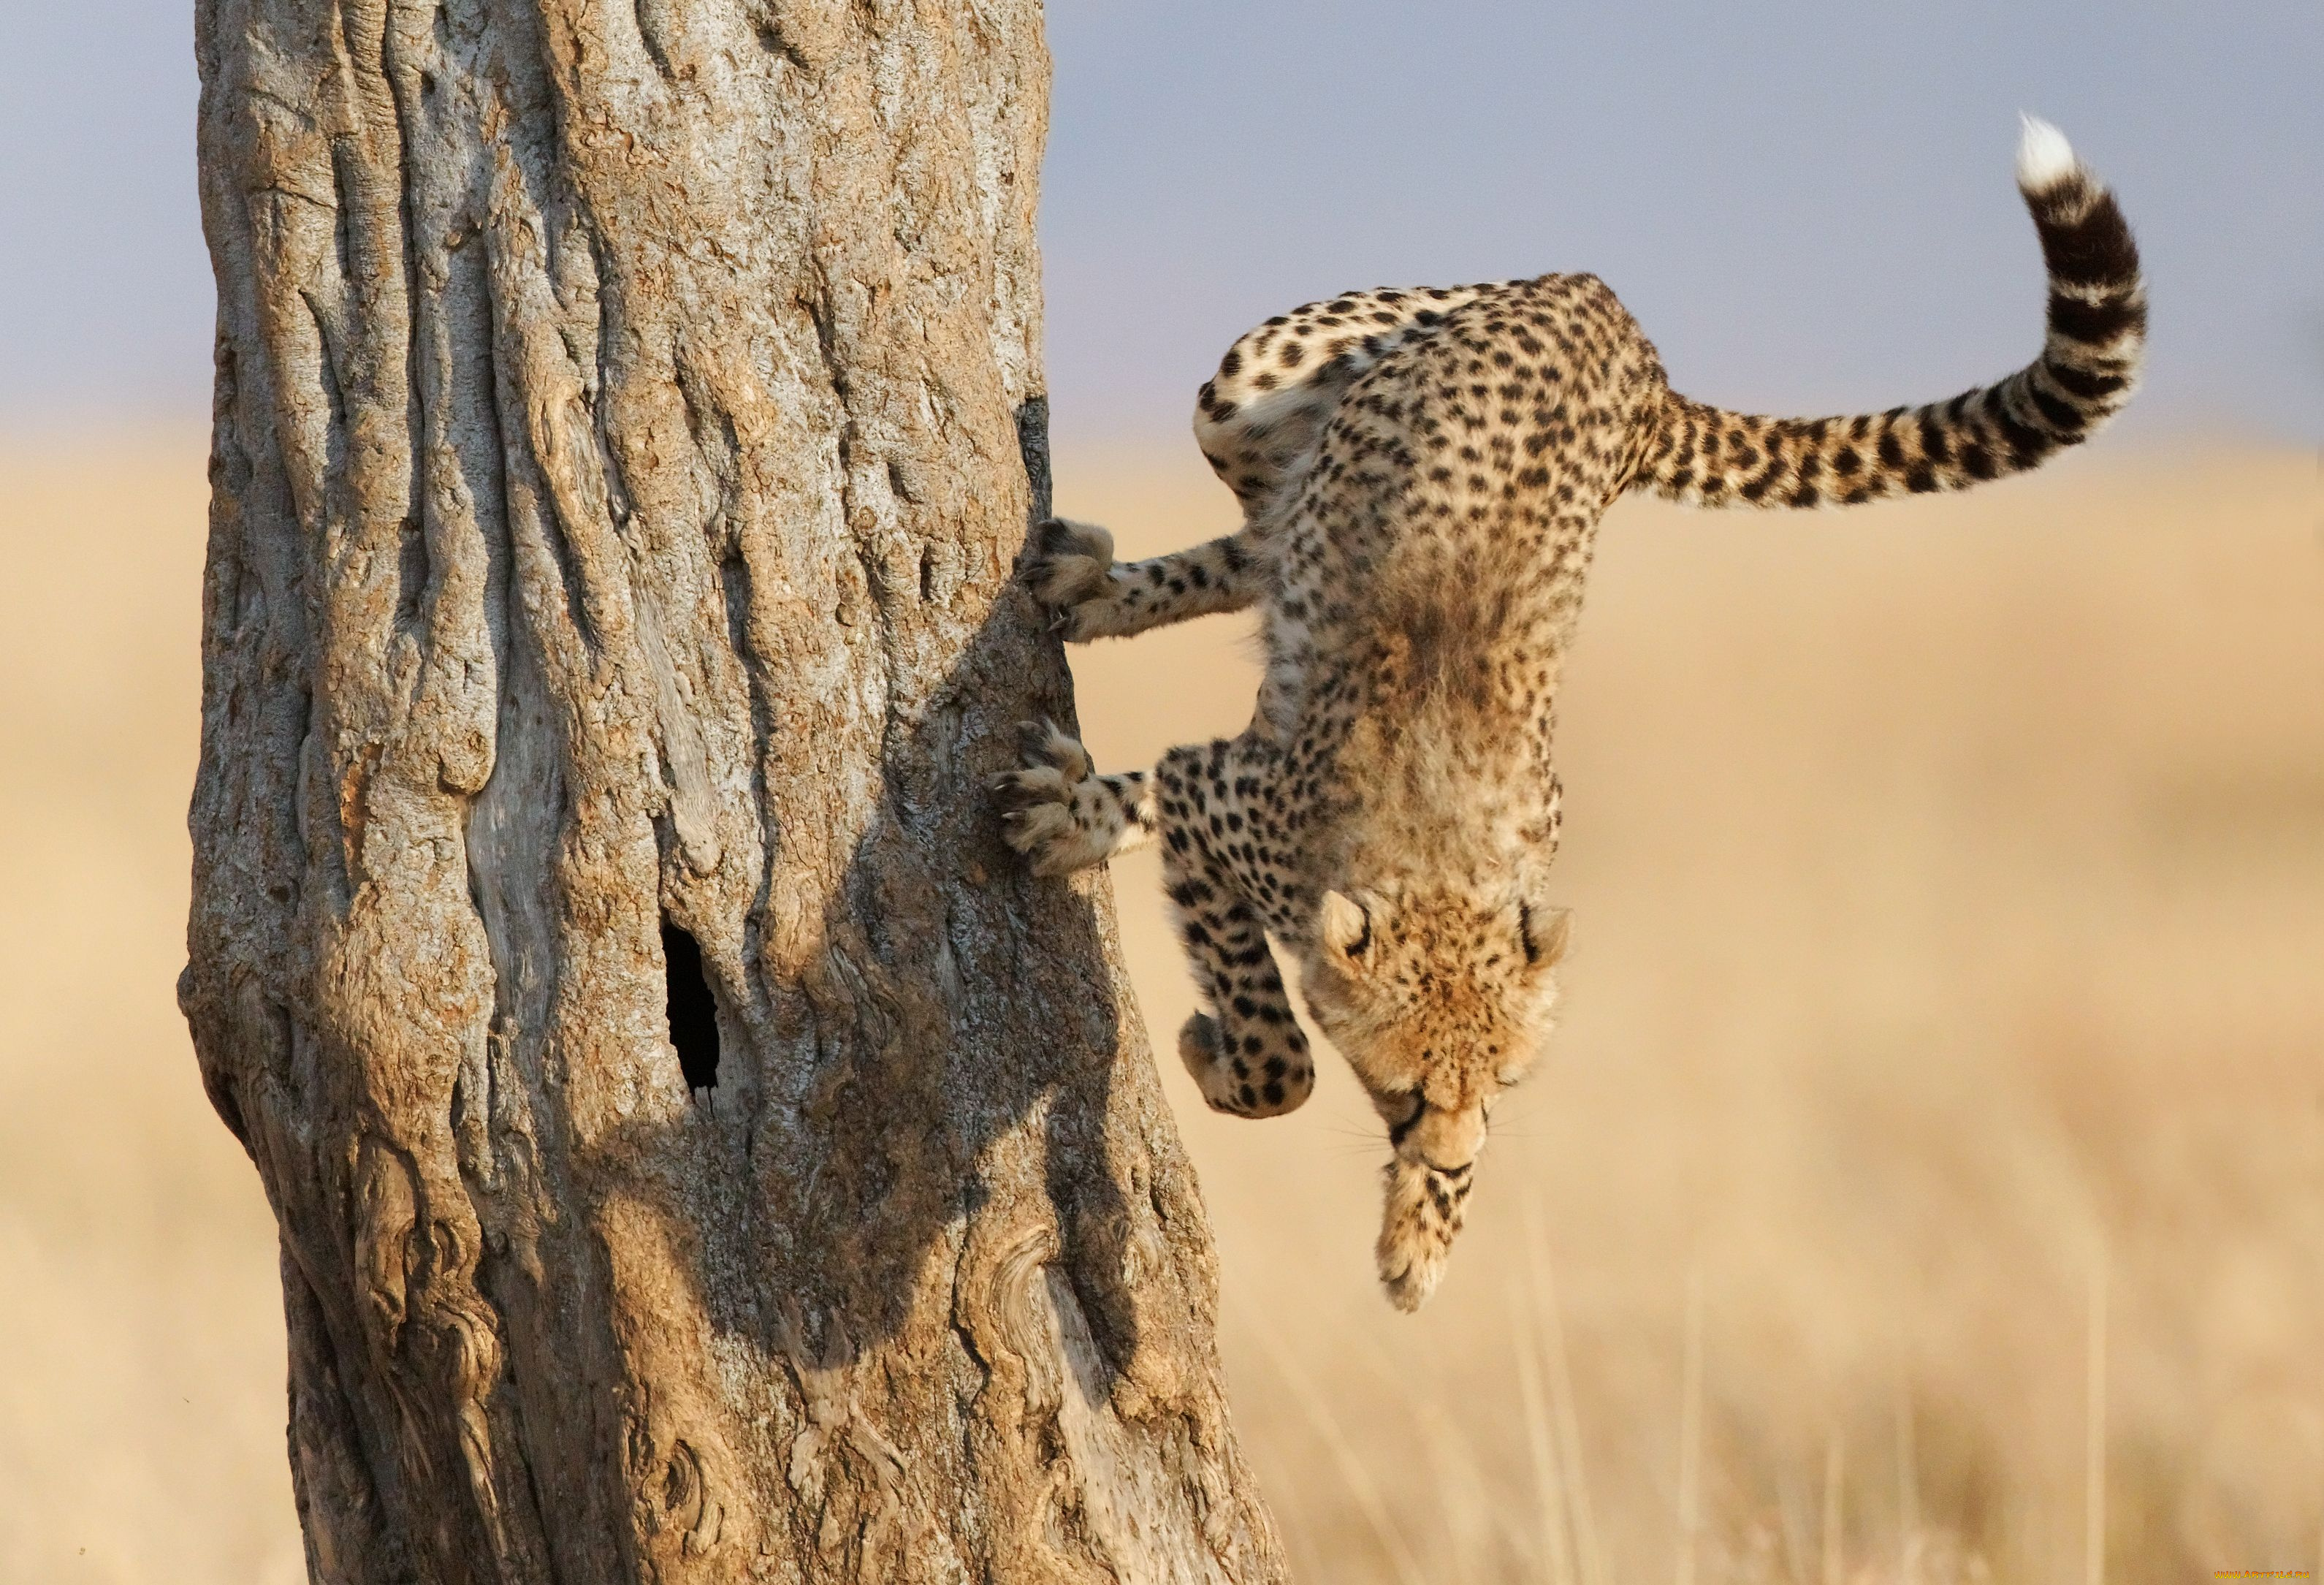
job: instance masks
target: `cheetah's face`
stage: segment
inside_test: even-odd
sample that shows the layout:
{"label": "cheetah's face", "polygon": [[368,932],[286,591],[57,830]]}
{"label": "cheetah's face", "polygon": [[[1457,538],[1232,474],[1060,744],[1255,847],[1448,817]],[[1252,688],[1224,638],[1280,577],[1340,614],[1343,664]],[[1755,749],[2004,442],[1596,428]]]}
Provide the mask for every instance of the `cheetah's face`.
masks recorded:
{"label": "cheetah's face", "polygon": [[1432,1293],[1460,1226],[1490,1109],[1501,1090],[1523,1078],[1548,1033],[1557,995],[1552,969],[1566,947],[1570,915],[1533,898],[1399,889],[1325,894],[1302,984],[1315,1020],[1351,1064],[1385,1122],[1395,1154],[1387,1171],[1387,1204],[1378,1252],[1381,1279],[1397,1307],[1414,1310]]}

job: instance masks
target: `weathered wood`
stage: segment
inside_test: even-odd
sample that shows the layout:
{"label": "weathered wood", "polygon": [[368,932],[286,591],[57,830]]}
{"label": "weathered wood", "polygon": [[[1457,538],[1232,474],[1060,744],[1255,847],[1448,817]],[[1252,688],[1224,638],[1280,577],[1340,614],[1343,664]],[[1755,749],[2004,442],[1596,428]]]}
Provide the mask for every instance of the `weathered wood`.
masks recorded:
{"label": "weathered wood", "polygon": [[[220,299],[194,904],[181,997],[216,1107],[251,1151],[280,1222],[290,1354],[290,1451],[313,1578],[328,1581],[1277,1580],[1281,1555],[1227,1422],[1213,1340],[1215,1272],[1205,1221],[1122,979],[1104,887],[1030,880],[998,845],[980,784],[1011,760],[1017,719],[1070,709],[1061,656],[1009,575],[1047,487],[1034,210],[1048,71],[1036,1],[199,0],[200,181]],[[718,1027],[716,1085],[691,1098],[666,1021],[665,924],[697,941]]]}

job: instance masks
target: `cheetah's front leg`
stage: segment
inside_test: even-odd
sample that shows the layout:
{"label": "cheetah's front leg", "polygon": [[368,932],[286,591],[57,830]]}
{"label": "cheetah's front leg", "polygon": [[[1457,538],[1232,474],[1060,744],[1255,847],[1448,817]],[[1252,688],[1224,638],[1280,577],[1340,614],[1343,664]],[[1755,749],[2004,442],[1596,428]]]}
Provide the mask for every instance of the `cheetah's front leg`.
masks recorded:
{"label": "cheetah's front leg", "polygon": [[1071,642],[1130,635],[1204,615],[1241,610],[1255,602],[1260,591],[1259,552],[1247,530],[1167,555],[1131,563],[1116,562],[1111,534],[1099,526],[1051,518],[1038,526],[1022,576],[1037,598],[1055,614],[1059,631]]}
{"label": "cheetah's front leg", "polygon": [[1313,1090],[1314,1063],[1304,1033],[1297,1024],[1259,913],[1240,892],[1231,860],[1210,825],[1212,813],[1219,814],[1221,833],[1231,811],[1238,832],[1247,830],[1233,788],[1203,751],[1181,748],[1166,756],[1157,773],[1166,838],[1164,864],[1167,889],[1178,912],[1182,939],[1211,1011],[1192,1015],[1179,1033],[1180,1056],[1213,1108],[1251,1118],[1275,1116],[1297,1108]]}
{"label": "cheetah's front leg", "polygon": [[1021,726],[1025,767],[996,777],[991,785],[1004,804],[1003,836],[1010,847],[1028,856],[1037,875],[1060,875],[1101,864],[1115,855],[1136,850],[1153,841],[1156,832],[1155,805],[1145,772],[1099,775],[1080,742],[1046,720]]}

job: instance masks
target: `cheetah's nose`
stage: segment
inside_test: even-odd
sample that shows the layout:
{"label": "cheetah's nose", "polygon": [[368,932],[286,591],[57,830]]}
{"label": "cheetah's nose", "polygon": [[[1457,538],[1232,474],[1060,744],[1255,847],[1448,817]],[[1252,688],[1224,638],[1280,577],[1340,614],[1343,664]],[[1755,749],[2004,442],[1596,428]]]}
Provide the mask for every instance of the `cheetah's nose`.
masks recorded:
{"label": "cheetah's nose", "polygon": [[1397,1143],[1398,1152],[1438,1172],[1460,1171],[1474,1161],[1485,1143],[1486,1131],[1482,1108],[1473,1105],[1458,1108],[1423,1107]]}

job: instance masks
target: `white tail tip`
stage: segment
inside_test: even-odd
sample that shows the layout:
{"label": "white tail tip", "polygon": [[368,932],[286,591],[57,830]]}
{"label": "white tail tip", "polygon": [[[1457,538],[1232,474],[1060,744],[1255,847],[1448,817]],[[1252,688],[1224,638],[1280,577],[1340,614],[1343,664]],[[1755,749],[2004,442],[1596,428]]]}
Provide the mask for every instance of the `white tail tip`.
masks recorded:
{"label": "white tail tip", "polygon": [[2030,193],[2042,193],[2056,186],[2077,170],[2080,162],[2066,137],[2057,126],[2030,115],[2024,115],[2022,134],[2017,155],[2017,179],[2022,189]]}

